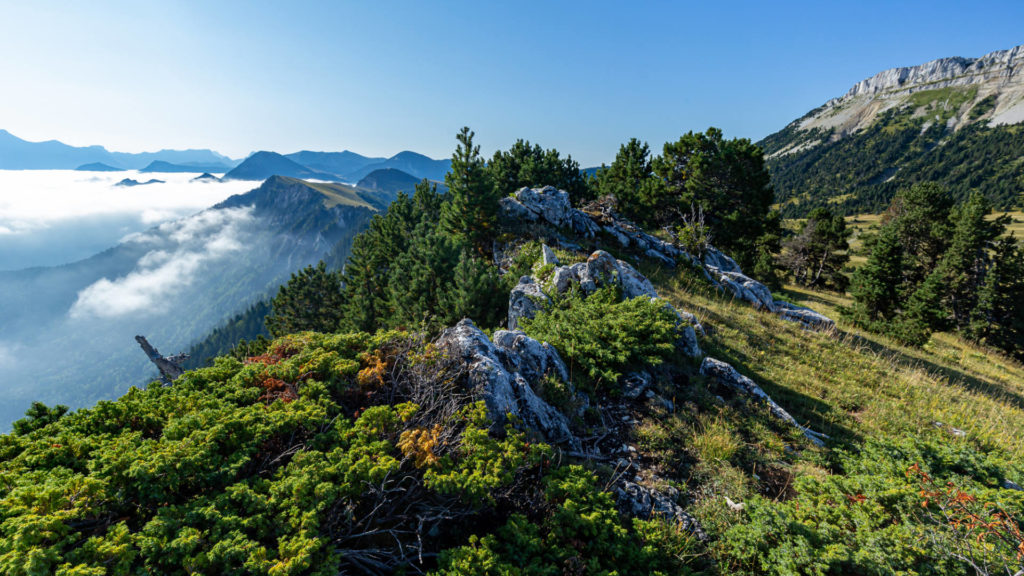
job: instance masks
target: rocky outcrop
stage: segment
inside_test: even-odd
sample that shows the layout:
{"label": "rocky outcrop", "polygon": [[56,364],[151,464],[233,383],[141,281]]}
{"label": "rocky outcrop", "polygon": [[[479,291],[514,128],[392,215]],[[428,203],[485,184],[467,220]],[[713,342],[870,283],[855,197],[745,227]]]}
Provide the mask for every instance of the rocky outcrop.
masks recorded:
{"label": "rocky outcrop", "polygon": [[776,313],[785,320],[800,322],[806,328],[811,330],[829,332],[836,330],[835,322],[831,319],[811,309],[799,306],[783,301],[775,301]]}
{"label": "rocky outcrop", "polygon": [[[643,297],[653,299],[658,298],[657,292],[647,278],[626,262],[616,259],[609,253],[603,250],[596,250],[586,261],[568,266],[560,266],[551,272],[549,283],[556,293],[564,294],[577,285],[584,297],[605,286],[618,285],[624,299]],[[518,329],[522,318],[532,318],[550,302],[539,281],[529,276],[523,276],[510,293],[508,324],[510,330]],[[691,313],[677,311],[669,302],[664,305],[675,314],[680,335],[677,347],[690,357],[699,357],[702,353],[698,344],[695,326],[699,326],[695,317]]]}
{"label": "rocky outcrop", "polygon": [[749,400],[766,403],[772,416],[784,422],[801,430],[806,437],[817,446],[824,446],[824,440],[829,437],[801,425],[785,410],[780,406],[751,379],[739,373],[735,368],[728,364],[710,357],[706,357],[700,367],[700,373],[712,379],[721,385]]}
{"label": "rocky outcrop", "polygon": [[565,228],[586,238],[592,237],[598,232],[598,228],[591,218],[582,212],[572,207],[567,192],[548,186],[540,189],[522,188],[514,194],[514,198],[501,198],[500,209],[507,218],[523,221],[542,221],[559,228]]}
{"label": "rocky outcrop", "polygon": [[[952,57],[933,60],[920,65],[887,69],[857,83],[843,96],[830,100],[792,124],[801,132],[819,129],[830,131],[829,141],[834,141],[869,127],[886,111],[907,106],[921,107],[921,102],[913,99],[914,94],[924,91],[936,91],[936,106],[945,110],[952,100],[948,93],[937,92],[941,89],[961,94],[963,98],[947,111],[952,115],[946,121],[947,127],[954,130],[977,122],[984,122],[991,126],[1024,122],[1024,45],[1010,49],[993,52],[977,58]],[[825,142],[820,137],[798,133],[771,153],[770,157],[802,152]],[[986,98],[993,103],[991,110],[981,114],[971,114],[975,107]]]}
{"label": "rocky outcrop", "polygon": [[454,327],[446,330],[438,337],[437,345],[462,357],[467,364],[469,385],[480,395],[496,428],[502,429],[510,417],[520,420],[530,429],[538,431],[550,442],[578,449],[579,442],[570,430],[568,418],[537,395],[532,387],[549,371],[560,377],[568,374],[555,349],[520,333],[507,332],[495,336],[501,345],[494,343],[470,320],[465,318]]}
{"label": "rocky outcrop", "polygon": [[[649,234],[634,224],[617,216],[609,210],[588,213],[571,207],[567,193],[548,186],[538,190],[523,188],[501,201],[502,216],[508,222],[537,222],[568,229],[587,238],[593,237],[595,233],[602,232],[626,248],[669,266],[675,266],[680,262],[691,262],[698,266],[712,284],[760,310],[778,314],[783,319],[800,323],[804,328],[812,330],[832,330],[836,326],[832,320],[811,310],[775,300],[767,287],[744,274],[734,260],[712,246],[708,247],[699,260],[677,246]],[[642,294],[653,297],[657,295],[650,282],[629,265],[598,249],[586,262],[557,268],[550,279],[557,292],[564,293],[575,282],[588,294],[599,285],[602,278],[617,277],[625,297],[632,298]],[[517,319],[536,312],[536,307],[524,300],[525,286],[510,302],[509,329],[517,328]],[[553,252],[545,244],[542,248],[543,264],[558,262]]]}
{"label": "rocky outcrop", "polygon": [[508,311],[508,330],[515,330],[519,328],[519,319],[524,318],[532,319],[551,299],[543,292],[539,284],[529,276],[523,276],[515,287],[511,290]]}
{"label": "rocky outcrop", "polygon": [[978,58],[955,57],[938,59],[917,66],[888,69],[854,85],[844,98],[850,98],[862,95],[872,95],[923,86],[933,89],[954,85],[976,84],[989,81],[1006,83],[1024,69],[1024,45],[1010,49],[993,52]]}
{"label": "rocky outcrop", "polygon": [[[633,463],[620,458],[617,466],[621,475],[613,490],[620,508],[629,515],[640,518],[648,518],[652,516],[660,516],[687,531],[701,541],[707,541],[707,536],[695,518],[683,510],[678,503],[679,492],[669,485],[657,490],[646,486],[643,479],[638,473],[638,468]],[[657,482],[658,478],[653,476],[652,481]]]}

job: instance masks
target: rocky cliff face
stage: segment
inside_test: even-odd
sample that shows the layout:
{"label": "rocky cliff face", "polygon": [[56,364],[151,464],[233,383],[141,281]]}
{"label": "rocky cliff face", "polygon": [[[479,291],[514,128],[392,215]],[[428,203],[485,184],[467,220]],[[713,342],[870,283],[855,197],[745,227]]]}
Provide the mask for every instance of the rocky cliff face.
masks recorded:
{"label": "rocky cliff face", "polygon": [[[978,121],[993,126],[1024,122],[1024,45],[1010,49],[993,52],[978,58],[955,57],[938,59],[916,66],[895,68],[883,71],[854,85],[844,96],[834,99],[797,121],[799,130],[834,129],[833,140],[870,126],[884,111],[908,105],[914,106],[919,114],[934,112],[930,108],[942,108],[945,113],[937,113],[935,119],[945,121],[950,128],[956,129]],[[774,151],[776,155],[800,151],[815,146],[816,142],[795,142],[794,145]],[[984,113],[977,107],[983,103]]]}
{"label": "rocky cliff face", "polygon": [[856,83],[845,95],[831,100],[757,143],[764,149],[779,208],[784,217],[804,217],[817,206],[843,214],[876,213],[884,209],[897,191],[920,182],[935,182],[946,188],[953,200],[960,201],[979,190],[1000,210],[1018,207],[1024,176],[1019,159],[1024,136],[1018,125],[1024,122],[1024,45],[974,58],[945,58],[910,67],[892,68]]}

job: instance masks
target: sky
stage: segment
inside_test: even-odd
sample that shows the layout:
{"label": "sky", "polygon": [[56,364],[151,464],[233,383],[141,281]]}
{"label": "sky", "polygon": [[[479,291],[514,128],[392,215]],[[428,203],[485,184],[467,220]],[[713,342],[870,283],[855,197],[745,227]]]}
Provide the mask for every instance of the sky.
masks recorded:
{"label": "sky", "polygon": [[133,152],[171,148],[210,148],[239,159],[256,150],[350,150],[372,156],[389,156],[408,148],[437,158],[450,156],[459,127],[471,126],[486,156],[522,138],[572,155],[586,167],[612,161],[620,144],[635,136],[658,147],[688,131],[720,126],[727,136],[759,140],[881,70],[949,56],[976,56],[1024,43],[1024,2],[821,2],[644,2],[475,1],[193,2],[29,2],[0,0],[0,127],[31,141],[55,139],[74,145],[100,144],[112,150]]}

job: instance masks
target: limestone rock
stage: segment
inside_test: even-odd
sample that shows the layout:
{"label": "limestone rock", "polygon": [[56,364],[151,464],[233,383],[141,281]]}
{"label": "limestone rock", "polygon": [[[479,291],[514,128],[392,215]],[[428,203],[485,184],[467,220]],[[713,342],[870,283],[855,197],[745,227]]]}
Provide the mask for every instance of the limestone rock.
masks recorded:
{"label": "limestone rock", "polygon": [[675,501],[678,495],[674,488],[668,488],[667,493],[653,490],[635,481],[620,480],[614,489],[618,505],[629,515],[639,518],[648,518],[655,514],[672,522],[692,534],[701,541],[707,541],[707,536],[697,520],[682,509]]}
{"label": "limestone rock", "polygon": [[535,221],[540,220],[559,228],[567,228],[585,237],[593,237],[599,229],[598,225],[587,215],[572,207],[567,192],[548,186],[540,189],[522,188],[515,193],[513,198],[505,198],[501,200],[500,207],[503,217],[515,221]]}
{"label": "limestone rock", "polygon": [[636,399],[650,387],[651,383],[651,375],[644,371],[630,373],[622,379],[622,394],[625,398],[632,399]]}
{"label": "limestone rock", "polygon": [[706,357],[700,367],[700,373],[713,379],[722,385],[749,399],[767,404],[772,416],[800,429],[806,437],[818,446],[824,446],[824,439],[828,437],[821,433],[815,432],[801,425],[785,410],[780,406],[751,379],[741,374],[733,367],[726,363],[710,357]]}
{"label": "limestone rock", "polygon": [[749,302],[758,310],[764,309],[771,312],[775,311],[776,307],[770,290],[762,284],[746,276],[740,272],[723,272],[720,277],[722,284],[730,290],[737,299]]}
{"label": "limestone rock", "polygon": [[[519,370],[510,370],[505,366],[526,367],[528,372],[538,370],[540,365],[552,368],[557,374],[559,367],[553,362],[561,362],[556,353],[524,335],[509,333],[501,339],[510,347],[497,347],[470,319],[464,319],[455,326],[442,332],[437,341],[438,345],[450,349],[468,364],[468,384],[480,393],[488,410],[488,414],[497,429],[502,429],[510,416],[520,419],[529,427],[540,432],[550,442],[566,444],[572,448],[578,448],[579,443],[572,433],[566,416],[548,404],[534,392],[529,382]],[[526,352],[529,356],[524,358],[520,351]]]}
{"label": "limestone rock", "polygon": [[513,330],[519,329],[519,319],[524,318],[532,319],[550,300],[547,295],[543,293],[540,286],[530,276],[522,276],[518,284],[512,290],[510,294],[508,316],[508,329]]}
{"label": "limestone rock", "polygon": [[507,356],[511,362],[505,366],[511,371],[518,371],[533,385],[549,373],[568,383],[569,377],[568,370],[555,348],[546,342],[542,343],[520,331],[497,330],[493,336],[494,345],[501,350],[510,352]]}
{"label": "limestone rock", "polygon": [[740,268],[733,259],[713,247],[709,247],[704,254],[703,261],[706,266],[720,272],[741,272]]}
{"label": "limestone rock", "polygon": [[551,264],[557,267],[560,263],[556,255],[552,249],[546,244],[542,244],[542,264],[545,265]]}
{"label": "limestone rock", "polygon": [[832,331],[836,329],[835,322],[830,318],[810,309],[792,304],[782,301],[775,301],[776,312],[783,319],[802,323],[806,329],[821,331]]}

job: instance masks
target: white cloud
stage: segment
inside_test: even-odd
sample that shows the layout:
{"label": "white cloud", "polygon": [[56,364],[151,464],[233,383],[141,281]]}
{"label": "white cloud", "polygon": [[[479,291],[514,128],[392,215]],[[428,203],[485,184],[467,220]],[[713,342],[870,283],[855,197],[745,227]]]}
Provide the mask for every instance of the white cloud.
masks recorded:
{"label": "white cloud", "polygon": [[[69,312],[70,318],[101,317],[111,318],[131,314],[162,313],[171,299],[192,283],[196,275],[205,266],[225,256],[242,249],[246,225],[253,221],[252,208],[238,208],[221,210],[208,210],[188,218],[160,225],[160,231],[166,235],[165,246],[148,252],[139,259],[134,270],[125,276],[113,279],[103,278],[82,290]],[[150,236],[148,240],[155,242],[157,238]]]}
{"label": "white cloud", "polygon": [[[209,207],[234,194],[243,193],[256,187],[258,183],[242,181],[214,182],[190,182],[197,175],[192,173],[168,174],[141,174],[135,171],[93,173],[68,170],[30,170],[22,171],[0,170],[0,227],[12,233],[30,232],[50,224],[59,224],[87,217],[134,214],[142,225],[152,225],[188,215]],[[125,177],[143,181],[156,178],[166,183],[131,187],[122,187],[114,185]]]}

